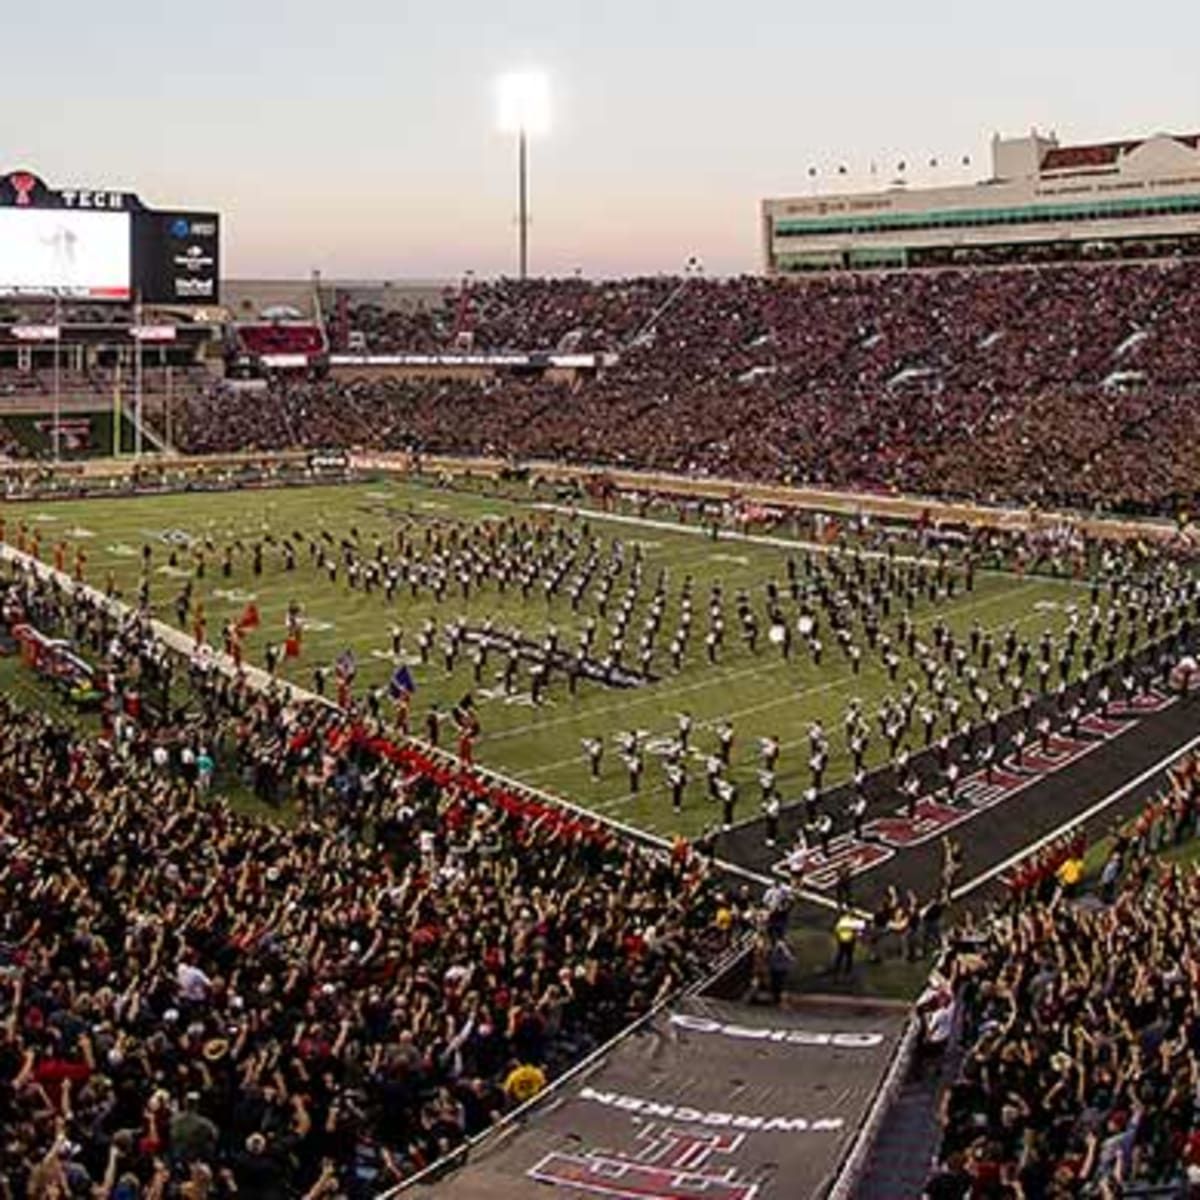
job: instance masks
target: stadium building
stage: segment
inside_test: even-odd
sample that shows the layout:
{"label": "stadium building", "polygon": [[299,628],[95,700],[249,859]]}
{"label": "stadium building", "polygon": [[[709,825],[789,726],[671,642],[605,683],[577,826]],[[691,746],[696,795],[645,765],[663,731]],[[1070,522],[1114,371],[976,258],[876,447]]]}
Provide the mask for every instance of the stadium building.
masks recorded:
{"label": "stadium building", "polygon": [[1183,136],[1160,134],[1142,139],[1069,146],[1034,131],[1026,138],[993,138],[991,177],[971,185],[912,189],[899,182],[886,190],[763,200],[762,231],[765,269],[770,274],[823,270],[895,268],[1184,255],[1200,253],[1200,133]]}

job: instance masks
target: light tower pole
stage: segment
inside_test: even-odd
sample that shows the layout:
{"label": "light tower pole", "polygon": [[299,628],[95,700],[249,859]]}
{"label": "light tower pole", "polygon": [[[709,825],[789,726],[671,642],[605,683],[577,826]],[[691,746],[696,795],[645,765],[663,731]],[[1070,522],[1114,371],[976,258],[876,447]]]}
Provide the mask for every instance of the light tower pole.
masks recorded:
{"label": "light tower pole", "polygon": [[522,127],[518,135],[519,206],[519,278],[523,281],[527,279],[528,271],[528,140],[526,128]]}
{"label": "light tower pole", "polygon": [[516,136],[518,153],[518,260],[519,278],[524,281],[528,276],[529,225],[529,137],[547,133],[550,121],[550,101],[548,80],[542,72],[526,70],[504,74],[498,82],[498,120],[501,131]]}

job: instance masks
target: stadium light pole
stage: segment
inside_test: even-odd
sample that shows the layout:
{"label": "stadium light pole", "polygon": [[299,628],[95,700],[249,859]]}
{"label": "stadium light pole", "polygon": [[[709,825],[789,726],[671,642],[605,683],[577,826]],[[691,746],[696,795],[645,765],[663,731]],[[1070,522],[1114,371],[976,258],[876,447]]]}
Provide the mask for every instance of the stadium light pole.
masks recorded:
{"label": "stadium light pole", "polygon": [[528,229],[529,223],[528,200],[528,145],[530,137],[548,133],[550,122],[550,94],[548,78],[542,71],[523,70],[506,73],[500,77],[497,87],[497,115],[500,131],[516,136],[518,149],[519,251],[519,278],[524,281],[528,275]]}
{"label": "stadium light pole", "polygon": [[134,321],[135,348],[134,372],[134,459],[140,461],[142,454],[143,389],[144,385],[143,375],[142,332],[143,314],[140,293],[135,296]]}
{"label": "stadium light pole", "polygon": [[61,458],[61,364],[62,318],[61,294],[55,292],[54,323],[54,367],[53,372],[54,388],[52,442],[54,463],[59,463]]}

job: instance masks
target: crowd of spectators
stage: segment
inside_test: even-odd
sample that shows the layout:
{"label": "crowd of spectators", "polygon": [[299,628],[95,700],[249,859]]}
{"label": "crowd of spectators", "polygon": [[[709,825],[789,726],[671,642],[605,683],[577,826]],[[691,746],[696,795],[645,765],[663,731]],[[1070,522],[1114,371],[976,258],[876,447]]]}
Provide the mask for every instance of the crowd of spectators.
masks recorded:
{"label": "crowd of spectators", "polygon": [[0,399],[25,399],[44,396],[49,392],[46,383],[36,370],[23,371],[14,367],[0,366]]}
{"label": "crowd of spectators", "polygon": [[368,350],[374,353],[445,353],[458,344],[469,344],[473,352],[551,351],[569,344],[577,353],[618,350],[637,334],[678,285],[679,279],[664,277],[625,280],[601,285],[579,278],[524,281],[505,279],[467,285],[463,291],[448,290],[440,306],[394,309],[368,304],[353,307],[348,314],[350,326],[364,335]]}
{"label": "crowd of spectators", "polygon": [[133,313],[131,307],[102,304],[75,303],[64,301],[56,303],[51,301],[39,302],[24,300],[18,305],[0,302],[0,325],[50,325],[54,324],[104,326],[133,324]]}
{"label": "crowd of spectators", "polygon": [[190,405],[181,440],[191,450],[341,443],[637,465],[726,476],[1009,500],[1171,511],[1190,504],[1200,472],[1196,394],[1200,365],[1193,332],[1200,317],[1200,264],[1174,261],[830,276],[799,281],[746,277],[720,281],[664,277],[597,283],[576,280],[481,283],[432,310],[351,313],[373,350],[452,350],[466,331],[475,350],[605,350],[620,356],[616,365],[569,383],[502,375],[492,380],[406,380],[278,384],[269,396],[198,395]]}
{"label": "crowd of spectators", "polygon": [[[1114,826],[1105,844],[1105,858],[1098,875],[1099,895],[1110,903],[1121,880],[1132,871],[1151,873],[1156,855],[1181,846],[1196,837],[1200,820],[1200,757],[1188,753],[1171,768],[1166,788],[1152,797],[1132,819]],[[1072,899],[1085,879],[1089,846],[1083,826],[1068,832],[1018,864],[1004,878],[1010,901],[1016,905],[1031,901],[1049,902],[1061,888],[1064,895]],[[1143,873],[1143,883],[1150,877]]]}
{"label": "crowd of spectators", "polygon": [[[489,788],[470,772],[388,743],[370,721],[252,691],[242,679],[220,676],[201,655],[182,675],[137,616],[118,622],[101,605],[23,575],[3,589],[4,622],[31,621],[101,655],[110,696],[106,737],[95,739],[0,699],[0,1196],[199,1197],[372,1196],[461,1144],[661,999],[701,973],[737,933],[739,899],[722,897],[704,859],[682,845],[674,854],[647,852],[527,797]],[[259,821],[239,814],[217,795],[223,772],[296,800],[294,823]]]}
{"label": "crowd of spectators", "polygon": [[1167,787],[1128,822],[1113,828],[1095,891],[1080,892],[1086,846],[1078,836],[1066,837],[1020,867],[1014,876],[1007,912],[977,930],[978,941],[956,961],[967,1051],[955,1080],[942,1097],[940,1163],[925,1192],[934,1199],[986,1197],[1191,1195],[1200,1184],[1200,1123],[1195,1099],[1200,1086],[1196,903],[1200,896],[1200,870],[1167,863],[1158,855],[1195,835],[1200,793],[1200,760],[1189,754],[1173,767]]}

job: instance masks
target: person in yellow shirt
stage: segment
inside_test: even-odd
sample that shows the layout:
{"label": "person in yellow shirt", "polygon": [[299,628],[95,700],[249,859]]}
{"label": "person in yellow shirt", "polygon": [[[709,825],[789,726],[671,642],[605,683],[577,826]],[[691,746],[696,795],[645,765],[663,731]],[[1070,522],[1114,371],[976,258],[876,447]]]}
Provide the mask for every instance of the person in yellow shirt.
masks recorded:
{"label": "person in yellow shirt", "polygon": [[516,1104],[522,1104],[536,1096],[546,1085],[546,1076],[540,1068],[532,1064],[519,1064],[510,1071],[504,1082],[504,1093]]}
{"label": "person in yellow shirt", "polygon": [[1056,873],[1058,881],[1062,887],[1064,895],[1069,898],[1075,894],[1082,879],[1084,868],[1084,861],[1077,857],[1068,857],[1059,867]]}
{"label": "person in yellow shirt", "polygon": [[854,956],[859,934],[864,926],[864,922],[848,909],[843,909],[833,929],[836,950],[833,968],[834,979],[844,974],[848,978],[853,975]]}

